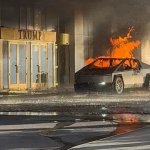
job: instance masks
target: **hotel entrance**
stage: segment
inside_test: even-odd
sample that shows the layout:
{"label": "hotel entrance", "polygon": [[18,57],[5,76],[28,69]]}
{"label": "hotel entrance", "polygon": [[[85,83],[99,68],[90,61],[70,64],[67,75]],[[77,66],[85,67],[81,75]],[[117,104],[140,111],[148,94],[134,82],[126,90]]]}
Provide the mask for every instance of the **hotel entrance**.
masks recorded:
{"label": "hotel entrance", "polygon": [[56,33],[51,32],[33,31],[23,30],[19,31],[15,29],[9,29],[1,28],[1,35],[2,39],[0,39],[0,42],[2,46],[0,48],[0,56],[2,61],[1,61],[0,65],[3,69],[0,69],[0,73],[1,77],[0,78],[1,82],[0,83],[1,91],[18,91],[45,90],[49,89],[53,87],[56,87],[57,83],[57,53],[55,47]]}
{"label": "hotel entrance", "polygon": [[48,87],[48,81],[47,83],[48,79],[48,51],[47,44],[41,43],[32,43],[31,46],[31,83],[32,89],[47,89]]}
{"label": "hotel entrance", "polygon": [[12,90],[26,90],[27,88],[27,71],[26,62],[27,58],[26,53],[26,43],[20,42],[9,42],[9,53],[8,51],[9,59],[9,89]]}

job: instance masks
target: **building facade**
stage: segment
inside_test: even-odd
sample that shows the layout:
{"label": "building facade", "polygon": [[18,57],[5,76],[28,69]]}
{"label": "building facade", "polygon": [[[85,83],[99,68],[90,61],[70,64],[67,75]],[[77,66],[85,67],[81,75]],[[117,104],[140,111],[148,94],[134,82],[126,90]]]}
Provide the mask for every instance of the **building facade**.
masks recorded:
{"label": "building facade", "polygon": [[[117,36],[123,35],[128,32],[128,28],[133,26],[135,27],[134,38],[141,41],[141,45],[135,52],[136,57],[146,63],[150,64],[149,53],[150,42],[149,37],[150,33],[149,28],[150,21],[149,17],[150,13],[148,6],[149,2],[145,0],[141,1],[137,0],[137,5],[135,6],[133,1],[128,0],[122,3],[118,3],[118,0],[114,1],[114,0],[107,1],[103,0],[95,0],[92,2],[88,0],[77,1],[71,0],[6,0],[0,0],[0,77],[0,91],[18,91],[41,90],[48,90],[52,88],[69,86],[69,87],[74,85],[74,74],[83,67],[85,66],[85,60],[91,57],[96,57],[102,55],[107,55],[107,52],[110,47],[110,43],[109,38],[117,33]],[[139,19],[134,19],[139,8],[143,10],[137,17]]]}
{"label": "building facade", "polygon": [[23,1],[15,0],[7,0],[5,1],[1,0],[0,3],[0,71],[0,92],[42,90],[46,90],[57,87],[73,86],[74,82],[74,73],[78,70],[84,66],[85,55],[84,51],[87,47],[85,43],[85,39],[88,40],[89,32],[88,30],[83,28],[85,20],[82,13],[80,7],[62,0],[57,2],[53,0],[36,0],[38,1],[30,0]]}
{"label": "building facade", "polygon": [[0,31],[1,31],[0,36],[1,34],[1,47],[0,51],[1,55],[1,73],[0,71],[1,77],[1,90],[19,91],[34,90],[47,89],[56,86],[57,82],[56,74],[56,70],[54,66],[56,66],[56,50],[55,46],[56,38],[56,34],[55,32],[51,32],[36,30],[26,30],[7,28],[1,28]]}
{"label": "building facade", "polygon": [[[56,21],[57,17],[55,17],[55,21],[49,14],[48,10],[43,10],[43,8],[36,7],[33,2],[32,4],[28,2],[24,4],[17,1],[8,1],[2,2],[1,0],[0,15],[0,61],[1,65],[0,66],[0,91],[21,91],[36,90],[40,90],[49,89],[57,86],[57,72],[56,68],[57,64],[56,40],[56,29],[57,23]],[[49,18],[51,22],[49,24]]]}

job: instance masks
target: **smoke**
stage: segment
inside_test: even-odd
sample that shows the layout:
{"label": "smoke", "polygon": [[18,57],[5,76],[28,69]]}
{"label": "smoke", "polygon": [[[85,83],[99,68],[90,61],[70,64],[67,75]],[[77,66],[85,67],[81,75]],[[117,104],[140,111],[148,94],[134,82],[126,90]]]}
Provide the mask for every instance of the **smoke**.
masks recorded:
{"label": "smoke", "polygon": [[[94,49],[94,54],[95,56],[100,55],[104,55],[109,47],[109,40],[110,36],[115,36],[124,35],[128,32],[128,28],[134,26],[135,30],[134,35],[133,33],[133,38],[141,41],[142,45],[141,49],[138,49],[138,53],[135,54],[139,59],[142,55],[142,59],[144,58],[147,53],[148,55],[148,50],[150,47],[148,48],[147,44],[149,41],[149,46],[150,44],[150,1],[146,0],[110,0],[106,1],[102,0],[96,1],[97,0],[91,2],[94,2],[92,3],[87,3],[86,7],[88,11],[87,10],[87,15],[91,17],[93,21],[94,31],[94,41],[93,45]],[[145,42],[147,46],[142,46],[144,45]],[[143,52],[141,51],[147,51],[142,54]],[[149,50],[149,54],[150,56],[150,52]],[[150,59],[150,57],[146,59]]]}
{"label": "smoke", "polygon": [[[93,33],[92,31],[93,37],[93,48],[94,50],[92,54],[95,56],[101,55],[105,55],[106,53],[106,49],[110,48],[109,38],[112,36],[117,36],[121,35],[123,36],[128,32],[128,28],[134,26],[135,30],[134,35],[133,34],[134,39],[142,41],[141,48],[137,51],[136,55],[139,59],[141,56],[143,61],[144,59],[148,60],[149,58],[149,64],[150,62],[149,52],[150,46],[150,0],[56,0],[42,0],[7,0],[7,3],[10,5],[14,4],[18,5],[18,3],[22,4],[24,7],[24,4],[33,4],[33,6],[42,7],[47,7],[51,10],[56,11],[59,15],[62,14],[62,18],[64,19],[67,15],[71,18],[73,17],[71,12],[80,8],[86,16],[90,18],[89,20],[93,23]],[[1,0],[0,1],[1,3],[5,3],[5,1]]]}
{"label": "smoke", "polygon": [[95,4],[93,0],[93,5],[86,7],[89,7],[89,15],[91,15],[96,22],[97,20],[97,24],[104,22],[108,22],[109,23],[110,21],[117,26],[121,28],[127,26],[134,26],[132,25],[138,26],[143,25],[143,22],[147,22],[149,20],[150,10],[150,1],[146,0],[125,0],[110,0],[108,1],[100,1],[96,3]]}
{"label": "smoke", "polygon": [[[70,11],[75,10],[79,8],[83,11],[85,18],[85,16],[89,18],[93,25],[92,24],[93,33],[92,31],[93,43],[93,50],[92,54],[94,58],[95,57],[99,55],[105,55],[110,46],[109,38],[112,36],[124,36],[128,32],[128,28],[133,26],[135,30],[133,35],[132,35],[135,40],[140,40],[141,42],[141,48],[137,49],[135,52],[135,57],[136,57],[150,64],[150,0],[91,0],[59,0],[57,3],[55,0],[27,0],[30,1],[34,2],[36,1],[36,3],[41,2],[50,8],[52,4],[53,5],[62,13],[67,12],[64,14],[73,17],[70,15]],[[14,0],[10,0],[8,1],[12,1]],[[88,39],[87,42],[89,43]]]}

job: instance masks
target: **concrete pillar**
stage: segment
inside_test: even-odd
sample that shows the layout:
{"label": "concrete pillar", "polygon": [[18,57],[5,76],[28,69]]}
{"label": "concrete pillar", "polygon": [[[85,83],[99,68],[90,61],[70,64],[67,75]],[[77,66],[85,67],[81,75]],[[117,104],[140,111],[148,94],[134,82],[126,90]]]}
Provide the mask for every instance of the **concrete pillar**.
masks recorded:
{"label": "concrete pillar", "polygon": [[146,40],[142,41],[141,50],[141,58],[142,62],[147,63],[145,64],[150,64],[150,39],[144,39]]}
{"label": "concrete pillar", "polygon": [[148,23],[147,24],[145,28],[145,33],[143,38],[141,42],[141,61],[147,64],[150,64],[150,22]]}
{"label": "concrete pillar", "polygon": [[84,21],[83,25],[84,39],[84,57],[86,61],[87,59],[93,57],[93,23],[92,16],[91,18],[88,14],[84,14]]}
{"label": "concrete pillar", "polygon": [[0,40],[0,92],[3,88],[3,57],[2,48],[3,50],[2,44],[3,46],[3,42],[4,41]]}
{"label": "concrete pillar", "polygon": [[84,65],[85,64],[84,55],[84,43],[83,28],[83,15],[81,11],[82,10],[76,10],[75,13],[75,19],[74,23],[75,27],[74,31],[76,32],[74,32],[75,36],[75,72],[76,72],[81,69]]}

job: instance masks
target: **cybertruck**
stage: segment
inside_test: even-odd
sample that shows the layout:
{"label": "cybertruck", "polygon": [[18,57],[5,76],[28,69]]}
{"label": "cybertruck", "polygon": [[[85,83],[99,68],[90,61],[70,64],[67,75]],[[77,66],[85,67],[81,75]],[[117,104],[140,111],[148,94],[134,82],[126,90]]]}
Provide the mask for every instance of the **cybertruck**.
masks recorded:
{"label": "cybertruck", "polygon": [[150,87],[150,65],[145,64],[134,58],[104,58],[101,57],[94,60],[94,61],[77,72],[75,74],[75,82],[74,87],[76,92],[87,91],[99,91],[107,89],[111,89],[117,93],[119,94],[123,93],[124,89],[133,88],[138,88],[143,87],[149,89]]}

